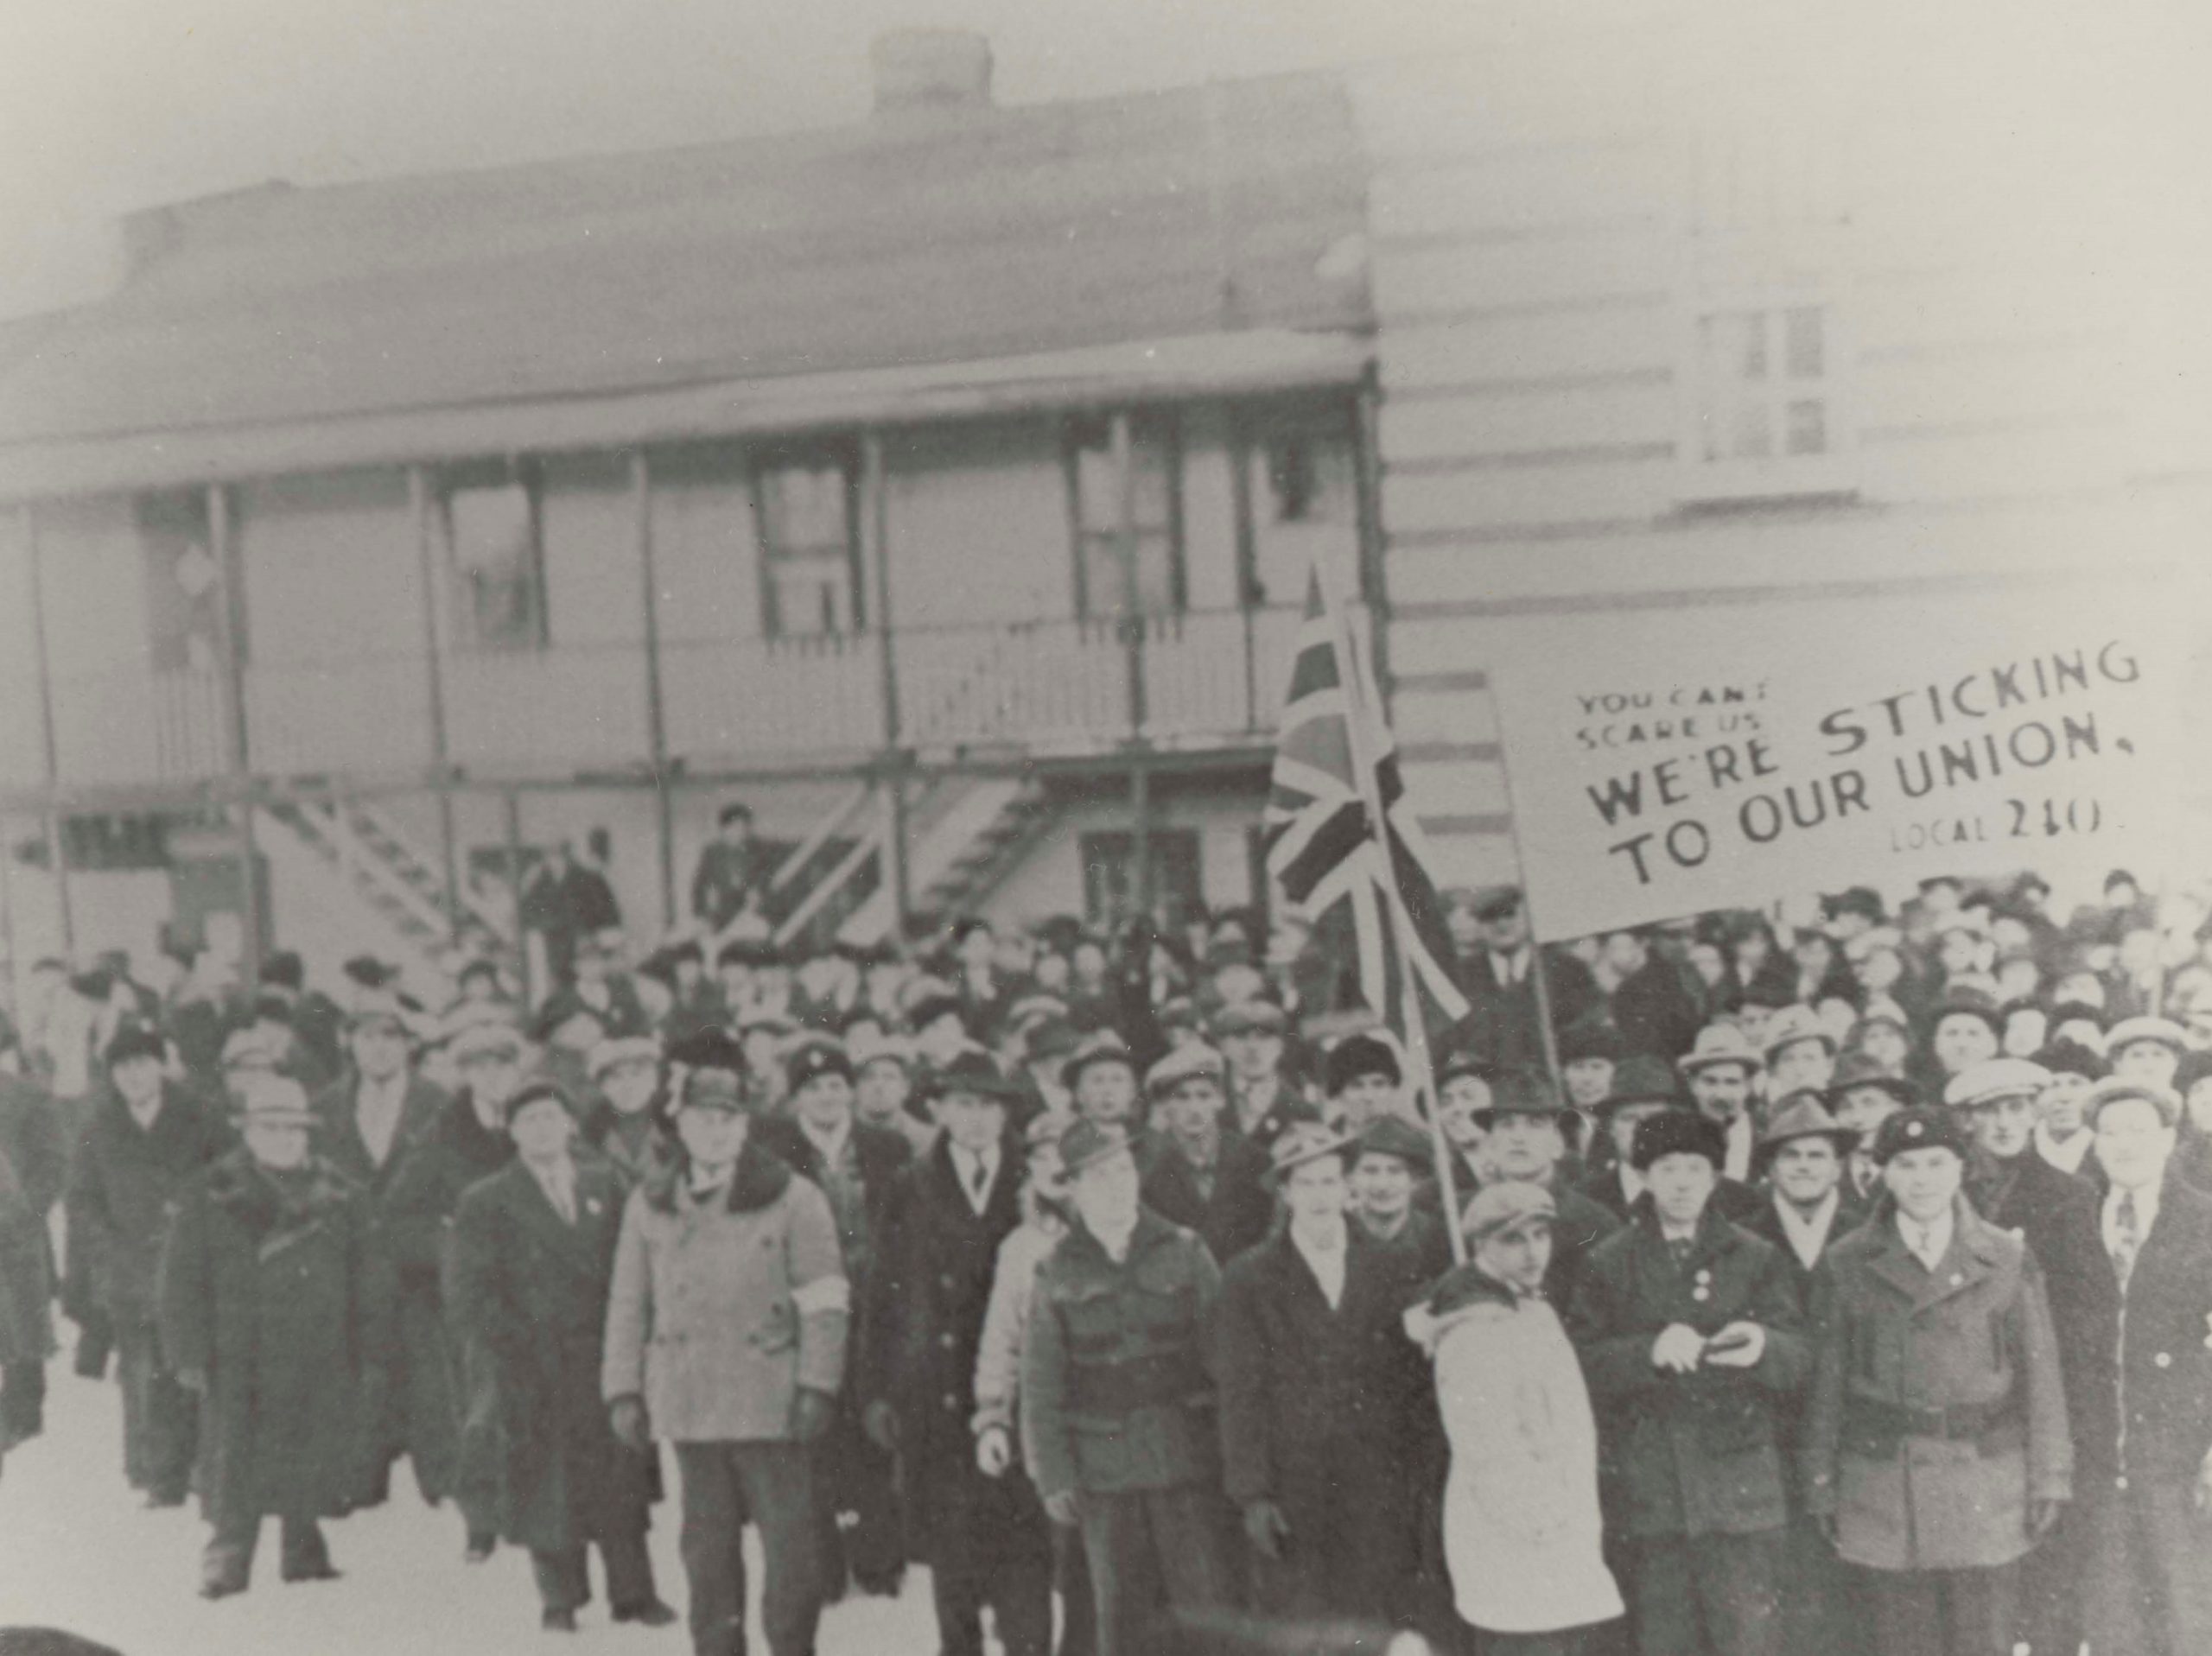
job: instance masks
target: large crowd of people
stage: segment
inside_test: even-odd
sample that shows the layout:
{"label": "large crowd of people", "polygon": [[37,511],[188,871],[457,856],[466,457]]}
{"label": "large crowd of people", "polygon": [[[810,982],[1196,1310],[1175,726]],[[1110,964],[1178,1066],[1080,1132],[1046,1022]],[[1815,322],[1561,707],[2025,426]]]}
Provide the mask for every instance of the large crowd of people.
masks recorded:
{"label": "large crowd of people", "polygon": [[1513,889],[1446,894],[1468,1018],[1437,1036],[1433,1079],[1357,1008],[1346,965],[1299,922],[1238,910],[1097,932],[1065,916],[1017,930],[969,917],[900,948],[787,950],[741,924],[758,872],[739,832],[697,884],[701,923],[634,962],[619,926],[570,927],[550,991],[526,1005],[498,960],[468,962],[447,1006],[423,1006],[372,959],[320,986],[282,952],[245,987],[206,949],[152,987],[121,957],[40,963],[0,1066],[0,1445],[38,1433],[58,1304],[80,1374],[120,1383],[124,1475],[151,1506],[201,1503],[204,1597],[246,1591],[262,1520],[275,1516],[285,1582],[337,1574],[325,1522],[389,1500],[401,1457],[425,1502],[454,1511],[456,1564],[527,1550],[547,1630],[574,1629],[599,1580],[614,1621],[675,1623],[645,1543],[654,1507],[676,1496],[689,1633],[697,1656],[746,1648],[746,1525],[758,1531],[768,1649],[806,1656],[826,1608],[928,1567],[942,1652],[981,1656],[986,1620],[1007,1656],[1129,1656],[1236,1625],[1414,1629],[1439,1649],[1538,1656],[1996,1655],[2196,1656],[2212,1640],[2212,927],[2116,871],[2100,902],[2061,917],[2041,880],[1930,880],[1897,908],[1863,887],[1829,897],[1810,924],[1733,912],[1539,949]]}

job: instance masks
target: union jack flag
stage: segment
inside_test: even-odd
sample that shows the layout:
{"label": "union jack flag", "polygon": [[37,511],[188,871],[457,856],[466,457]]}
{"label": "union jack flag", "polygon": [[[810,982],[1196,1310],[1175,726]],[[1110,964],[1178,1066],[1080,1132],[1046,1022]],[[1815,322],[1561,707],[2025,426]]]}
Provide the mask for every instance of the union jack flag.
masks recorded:
{"label": "union jack flag", "polygon": [[[1416,1053],[1468,1016],[1471,1007],[1449,968],[1452,953],[1440,901],[1428,868],[1428,848],[1405,793],[1394,745],[1362,654],[1340,612],[1325,599],[1319,569],[1310,576],[1305,619],[1300,631],[1263,821],[1267,866],[1291,904],[1322,933],[1349,934],[1361,1001]],[[1393,886],[1406,916],[1404,959],[1390,909]],[[1378,801],[1386,834],[1376,835],[1367,801]],[[1406,1000],[1408,983],[1418,989],[1419,1027]],[[1363,785],[1360,766],[1371,770],[1371,786]]]}

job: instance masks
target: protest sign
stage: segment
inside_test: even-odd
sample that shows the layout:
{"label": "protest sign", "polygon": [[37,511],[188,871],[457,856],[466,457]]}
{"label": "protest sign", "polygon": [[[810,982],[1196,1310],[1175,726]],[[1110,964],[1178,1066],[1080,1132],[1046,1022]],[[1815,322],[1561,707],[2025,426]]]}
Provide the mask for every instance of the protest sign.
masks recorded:
{"label": "protest sign", "polygon": [[1518,615],[1491,623],[1484,637],[1531,915],[1541,936],[1554,939],[1860,883],[1893,891],[1919,877],[2159,857],[2174,822],[2180,772],[2177,739],[2185,663],[2177,606],[2149,583],[2117,580],[1999,588],[1651,603],[1627,610]]}

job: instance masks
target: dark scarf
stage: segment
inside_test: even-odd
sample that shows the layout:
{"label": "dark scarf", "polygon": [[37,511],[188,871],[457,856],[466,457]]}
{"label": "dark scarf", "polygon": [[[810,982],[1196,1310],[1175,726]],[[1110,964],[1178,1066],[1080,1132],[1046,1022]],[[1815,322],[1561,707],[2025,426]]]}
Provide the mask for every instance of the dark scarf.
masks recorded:
{"label": "dark scarf", "polygon": [[[748,1140],[741,1152],[727,1190],[725,1209],[731,1213],[752,1212],[765,1208],[782,1195],[793,1175],[784,1161]],[[665,1165],[655,1170],[641,1184],[648,1205],[666,1214],[677,1211],[678,1191],[687,1187],[691,1180],[691,1160],[688,1151],[679,1146]]]}

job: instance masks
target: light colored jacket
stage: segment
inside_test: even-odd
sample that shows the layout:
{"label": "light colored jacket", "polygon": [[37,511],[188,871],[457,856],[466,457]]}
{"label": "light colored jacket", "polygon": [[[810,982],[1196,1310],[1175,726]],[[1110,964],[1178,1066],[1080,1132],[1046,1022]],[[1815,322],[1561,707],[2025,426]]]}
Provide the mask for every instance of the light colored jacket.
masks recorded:
{"label": "light colored jacket", "polygon": [[1039,1269],[1065,1232],[1065,1224],[1047,1214],[1034,1212],[1000,1245],[978,1348],[975,1377],[976,1409],[970,1428],[977,1437],[994,1426],[1014,1431],[1024,1340]]}
{"label": "light colored jacket", "polygon": [[1603,1559],[1596,1427],[1580,1362],[1554,1309],[1543,1299],[1515,1298],[1469,1266],[1446,1278],[1433,1298],[1406,1313],[1406,1332],[1433,1355],[1439,1405],[1451,1452],[1443,1513],[1445,1555],[1460,1618],[1492,1633],[1544,1633],[1610,1620],[1624,1610],[1620,1592]]}
{"label": "light colored jacket", "polygon": [[631,1193],[614,1259],[601,1380],[604,1399],[643,1396],[654,1436],[678,1442],[788,1440],[793,1394],[801,1387],[835,1395],[843,1380],[850,1298],[836,1223],[826,1197],[775,1159],[747,1147],[730,1186],[699,1202],[690,1192],[688,1164],[680,1160]]}

